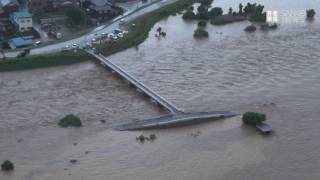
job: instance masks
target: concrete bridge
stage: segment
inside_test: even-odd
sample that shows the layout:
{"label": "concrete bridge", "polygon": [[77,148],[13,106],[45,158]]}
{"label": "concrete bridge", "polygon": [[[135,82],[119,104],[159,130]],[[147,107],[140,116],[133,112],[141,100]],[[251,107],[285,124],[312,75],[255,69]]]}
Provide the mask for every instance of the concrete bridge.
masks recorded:
{"label": "concrete bridge", "polygon": [[114,64],[101,54],[97,54],[91,50],[86,50],[86,52],[93,56],[97,61],[105,67],[118,75],[125,80],[131,85],[151,99],[151,101],[156,103],[170,113],[169,115],[159,117],[145,120],[141,120],[125,124],[120,125],[115,127],[115,129],[120,130],[133,130],[142,129],[159,128],[170,127],[189,124],[203,122],[210,120],[219,119],[235,116],[236,115],[228,111],[210,112],[200,112],[186,113],[179,109],[173,104],[149,88],[120,67]]}

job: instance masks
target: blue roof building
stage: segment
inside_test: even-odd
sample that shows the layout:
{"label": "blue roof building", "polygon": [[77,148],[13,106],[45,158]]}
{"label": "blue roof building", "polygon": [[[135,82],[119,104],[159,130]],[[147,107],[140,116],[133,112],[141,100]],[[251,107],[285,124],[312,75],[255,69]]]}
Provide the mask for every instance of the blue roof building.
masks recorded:
{"label": "blue roof building", "polygon": [[20,37],[16,37],[18,38],[13,38],[8,41],[9,46],[13,49],[21,47],[23,47],[27,46],[32,45],[32,40],[30,39],[24,39]]}

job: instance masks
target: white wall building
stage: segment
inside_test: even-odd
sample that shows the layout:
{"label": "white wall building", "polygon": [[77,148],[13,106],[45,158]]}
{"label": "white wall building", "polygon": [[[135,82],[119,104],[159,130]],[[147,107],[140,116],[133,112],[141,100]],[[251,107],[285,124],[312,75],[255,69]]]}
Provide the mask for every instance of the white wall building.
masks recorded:
{"label": "white wall building", "polygon": [[32,16],[33,15],[28,12],[24,11],[19,11],[21,12],[14,12],[11,16],[11,21],[17,28],[20,32],[28,31],[32,29],[33,25]]}

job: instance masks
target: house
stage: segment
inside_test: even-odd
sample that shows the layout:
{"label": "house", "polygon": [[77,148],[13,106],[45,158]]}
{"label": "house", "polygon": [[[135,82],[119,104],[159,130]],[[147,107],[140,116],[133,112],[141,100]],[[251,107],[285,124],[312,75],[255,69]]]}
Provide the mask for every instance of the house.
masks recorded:
{"label": "house", "polygon": [[47,4],[47,8],[49,11],[53,11],[61,9],[64,9],[68,7],[77,5],[77,1],[75,0],[46,0],[48,1]]}
{"label": "house", "polygon": [[24,39],[20,37],[18,37],[16,38],[10,39],[8,42],[9,46],[13,49],[21,47],[25,47],[31,45],[32,45],[32,40],[30,39]]}
{"label": "house", "polygon": [[46,10],[48,6],[48,0],[29,0],[28,3],[28,8],[31,12],[35,13],[36,12],[42,12]]}
{"label": "house", "polygon": [[84,3],[89,5],[88,9],[89,9],[99,15],[111,14],[116,14],[119,10],[119,8],[114,5],[111,0],[86,0]]}
{"label": "house", "polygon": [[33,26],[32,18],[32,14],[26,11],[21,11],[17,12],[14,12],[10,17],[10,19],[13,25],[21,32],[23,32],[31,30]]}
{"label": "house", "polygon": [[0,18],[4,18],[5,19],[9,18],[12,13],[18,11],[19,9],[19,4],[17,0],[0,0]]}

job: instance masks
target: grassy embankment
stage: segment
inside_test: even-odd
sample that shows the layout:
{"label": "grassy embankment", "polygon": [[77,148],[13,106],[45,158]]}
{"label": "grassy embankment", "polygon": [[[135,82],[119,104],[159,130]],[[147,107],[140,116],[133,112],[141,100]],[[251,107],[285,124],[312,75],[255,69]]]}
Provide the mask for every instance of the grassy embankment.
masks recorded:
{"label": "grassy embankment", "polygon": [[33,56],[29,56],[21,58],[15,58],[3,60],[0,60],[0,72],[11,71],[19,70],[23,70],[39,68],[54,66],[66,65],[73,64],[85,61],[90,60],[91,56],[90,57],[87,53],[80,51],[76,52],[78,53],[73,52],[69,51],[71,52],[62,52],[54,54],[42,55]]}
{"label": "grassy embankment", "polygon": [[[99,45],[97,48],[98,51],[105,55],[109,55],[140,44],[148,37],[149,32],[156,22],[171,15],[175,15],[188,7],[194,3],[200,0],[180,0],[176,2],[168,5],[167,5],[156,10],[139,17],[131,22],[127,26],[129,33],[123,38],[118,40],[107,44]],[[131,24],[135,24],[135,27],[132,27]]]}

